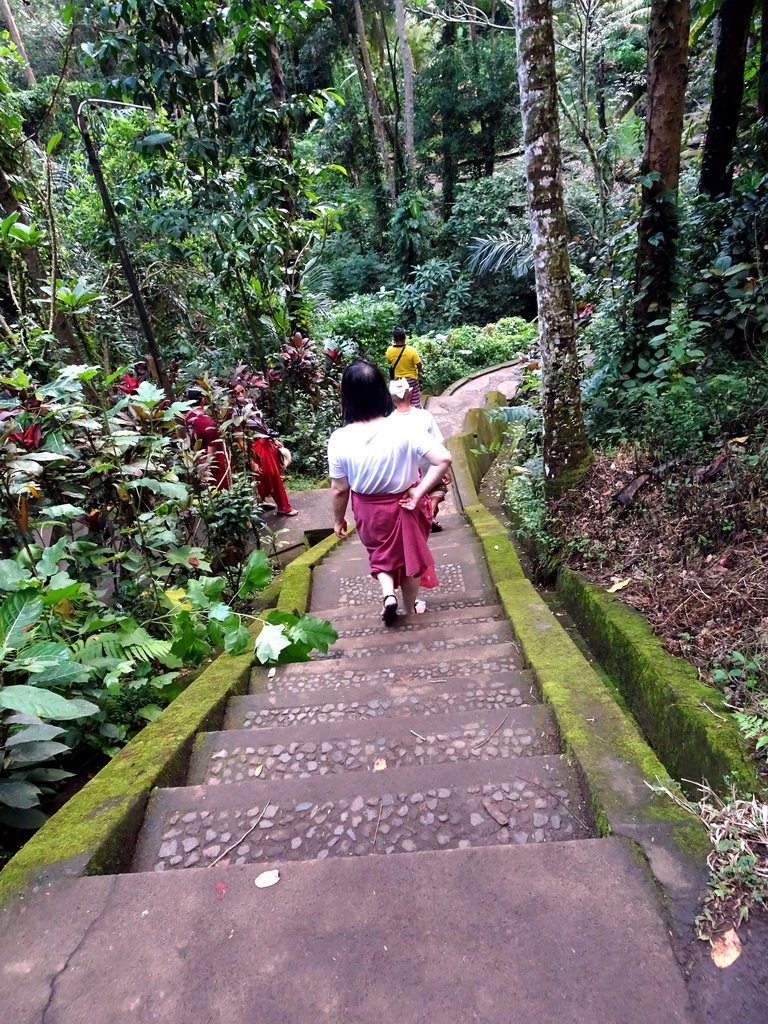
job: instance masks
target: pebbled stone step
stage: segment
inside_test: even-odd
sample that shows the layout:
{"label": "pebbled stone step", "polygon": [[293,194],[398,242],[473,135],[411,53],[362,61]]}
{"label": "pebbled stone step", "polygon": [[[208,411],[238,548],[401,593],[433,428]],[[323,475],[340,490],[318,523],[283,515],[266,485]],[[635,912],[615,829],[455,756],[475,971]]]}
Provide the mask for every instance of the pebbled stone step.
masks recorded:
{"label": "pebbled stone step", "polygon": [[152,797],[131,870],[136,871],[163,870],[207,865],[233,846],[217,866],[220,870],[230,864],[258,863],[514,844],[540,843],[589,837],[591,828],[577,778],[562,754],[536,757],[331,775],[299,781],[248,781],[225,786],[196,786],[158,790]]}
{"label": "pebbled stone step", "polygon": [[[443,616],[458,612],[495,607],[494,602],[496,596],[494,591],[467,592],[461,595],[441,595],[439,590],[423,590],[420,595],[427,603],[427,612],[422,615],[406,615],[402,609],[397,623],[391,629],[399,628],[399,624],[414,624],[432,627],[443,620]],[[377,626],[379,630],[383,629],[381,618],[381,602],[365,606],[340,606],[329,608],[310,610],[311,614],[331,621],[337,629],[364,623]]]}
{"label": "pebbled stone step", "polygon": [[560,751],[559,738],[550,709],[542,706],[529,706],[506,711],[450,713],[428,719],[401,718],[311,725],[300,723],[290,728],[228,730],[200,734],[187,778],[189,784],[230,784],[248,779],[301,779],[341,772],[370,771],[383,757],[388,768],[530,756]]}
{"label": "pebbled stone step", "polygon": [[[346,563],[336,560],[320,566],[313,577],[311,608],[315,610],[336,607],[356,607],[381,604],[381,590],[377,581],[371,577],[367,569],[367,559],[363,556],[359,563],[359,571],[354,572],[355,566],[349,558]],[[492,594],[491,584],[480,562],[471,562],[465,549],[462,561],[441,562],[435,567],[439,585],[437,589],[441,597],[452,595],[459,596],[467,592]]]}
{"label": "pebbled stone step", "polygon": [[393,652],[418,656],[431,652],[465,651],[469,648],[488,646],[514,641],[514,634],[507,620],[484,620],[466,628],[459,624],[445,625],[441,619],[434,620],[430,632],[412,635],[381,625],[378,630],[361,637],[343,639],[333,645],[325,655],[314,655],[313,660],[328,660],[372,658],[378,659]]}
{"label": "pebbled stone step", "polygon": [[510,643],[496,643],[476,648],[451,651],[442,650],[426,652],[416,658],[410,653],[390,653],[375,665],[370,665],[362,658],[323,659],[266,670],[262,668],[256,669],[252,676],[252,692],[264,692],[266,676],[266,692],[298,696],[317,689],[332,690],[348,695],[364,687],[401,686],[403,694],[414,684],[423,682],[437,685],[449,679],[470,678],[480,687],[489,683],[501,673],[515,673],[520,664],[520,658],[515,647]]}
{"label": "pebbled stone step", "polygon": [[317,724],[424,715],[440,715],[449,712],[497,710],[525,706],[537,696],[532,673],[523,671],[514,673],[502,673],[480,686],[471,678],[448,679],[441,683],[396,684],[377,688],[361,686],[349,695],[333,690],[304,691],[300,705],[291,694],[254,694],[232,698],[228,706],[225,729],[247,729],[291,725],[296,723]]}
{"label": "pebbled stone step", "polygon": [[[434,613],[408,616],[401,612],[393,626],[388,628],[388,632],[396,631],[396,635],[427,632],[436,629],[443,631],[449,628],[456,631],[470,630],[476,625],[487,622],[507,622],[506,615],[502,606],[495,604],[484,605],[442,610],[438,618]],[[334,624],[339,636],[340,640],[365,636],[379,637],[384,633],[379,612],[372,610],[366,614],[347,621],[340,616]]]}

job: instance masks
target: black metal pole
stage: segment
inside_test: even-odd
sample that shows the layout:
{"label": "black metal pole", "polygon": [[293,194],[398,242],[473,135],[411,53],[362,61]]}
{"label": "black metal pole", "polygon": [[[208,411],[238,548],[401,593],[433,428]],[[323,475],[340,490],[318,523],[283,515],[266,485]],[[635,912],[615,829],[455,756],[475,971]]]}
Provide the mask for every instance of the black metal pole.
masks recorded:
{"label": "black metal pole", "polygon": [[94,178],[116,246],[122,267],[152,359],[156,367],[159,381],[170,401],[174,397],[170,382],[167,376],[145,304],[142,298],[138,282],[109,194],[95,147],[92,141],[83,109],[89,103],[75,96],[70,96],[70,101],[77,126],[84,141],[91,172]]}

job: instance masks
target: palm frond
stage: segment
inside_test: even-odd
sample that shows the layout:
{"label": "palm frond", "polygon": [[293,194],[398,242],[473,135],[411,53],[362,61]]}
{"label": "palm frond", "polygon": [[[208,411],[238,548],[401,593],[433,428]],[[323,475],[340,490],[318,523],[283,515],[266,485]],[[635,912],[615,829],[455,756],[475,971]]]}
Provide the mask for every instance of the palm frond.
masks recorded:
{"label": "palm frond", "polygon": [[497,237],[483,238],[476,237],[471,240],[468,247],[471,254],[467,262],[470,270],[478,276],[493,274],[503,270],[507,271],[515,277],[525,277],[533,270],[533,259],[530,234],[525,232],[516,236],[503,230]]}

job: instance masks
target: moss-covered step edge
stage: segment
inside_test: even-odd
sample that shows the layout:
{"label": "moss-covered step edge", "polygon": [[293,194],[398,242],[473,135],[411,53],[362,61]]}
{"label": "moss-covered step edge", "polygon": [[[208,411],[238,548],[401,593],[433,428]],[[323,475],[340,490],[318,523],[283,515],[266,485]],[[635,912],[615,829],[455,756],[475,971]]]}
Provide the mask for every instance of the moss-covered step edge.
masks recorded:
{"label": "moss-covered step edge", "polygon": [[[55,877],[113,873],[125,868],[130,858],[152,788],[183,784],[194,739],[199,731],[221,728],[228,698],[247,691],[255,655],[250,651],[237,657],[222,653],[152,722],[38,830],[0,872],[0,906],[41,880]],[[299,555],[261,593],[255,607],[259,612],[272,607],[303,614],[309,606],[312,569],[341,542],[333,535]],[[254,642],[262,625],[256,622],[250,631]]]}
{"label": "moss-covered step edge", "polygon": [[688,929],[697,911],[699,893],[706,879],[706,857],[712,849],[701,821],[650,788],[660,782],[678,793],[680,789],[642,736],[635,722],[625,714],[600,678],[528,580],[505,527],[479,500],[476,484],[483,478],[471,450],[477,447],[477,429],[485,417],[483,410],[471,410],[464,422],[465,431],[446,440],[454,459],[452,468],[459,501],[481,544],[498,594],[514,630],[526,665],[532,669],[545,701],[551,704],[566,753],[573,755],[582,775],[599,835],[615,834],[638,845],[659,885],[676,931]]}
{"label": "moss-covered step edge", "polygon": [[580,574],[568,569],[560,569],[557,580],[557,592],[563,604],[627,703],[652,747],[675,778],[695,783],[706,779],[716,791],[725,794],[729,788],[726,779],[732,779],[743,793],[754,793],[760,789],[759,779],[747,747],[720,694],[700,682],[695,666],[669,653],[643,616],[603,589],[587,582]]}

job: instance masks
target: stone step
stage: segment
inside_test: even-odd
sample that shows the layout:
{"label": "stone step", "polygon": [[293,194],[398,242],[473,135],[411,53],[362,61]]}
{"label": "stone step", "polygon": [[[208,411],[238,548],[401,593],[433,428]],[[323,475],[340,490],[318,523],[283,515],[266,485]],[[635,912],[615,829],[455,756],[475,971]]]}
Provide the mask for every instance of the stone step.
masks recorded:
{"label": "stone step", "polygon": [[[708,1002],[702,1014],[695,1013],[668,935],[668,926],[646,866],[629,843],[613,837],[572,842],[426,852],[405,857],[347,858],[237,867],[73,879],[27,895],[0,938],[0,957],[5,969],[4,1016],[8,1024],[79,1024],[83,1022],[193,1024],[380,1024],[396,1014],[398,1024],[677,1024],[765,1021],[764,994],[761,1012],[759,953],[744,943],[756,966],[736,967],[731,992],[751,991],[753,1001]],[[280,867],[280,883],[262,891],[253,882],[265,867]]]}
{"label": "stone step", "polygon": [[445,625],[435,616],[430,630],[413,636],[380,623],[378,631],[373,631],[363,636],[343,639],[333,645],[325,655],[319,654],[313,656],[313,661],[349,659],[379,659],[392,653],[407,654],[417,657],[429,652],[462,652],[470,648],[489,646],[514,641],[514,634],[507,620],[484,620],[464,629],[460,624]]}
{"label": "stone step", "polygon": [[[354,608],[369,605],[381,605],[381,588],[377,581],[370,576],[367,559],[363,553],[356,562],[349,555],[344,562],[340,557],[320,565],[313,576],[311,607],[314,611],[338,607]],[[441,597],[450,595],[457,597],[467,593],[493,593],[489,579],[480,561],[473,561],[468,545],[450,561],[436,564],[436,573],[439,585],[433,592],[439,593]],[[427,592],[426,597],[429,602],[430,596]]]}
{"label": "stone step", "polygon": [[[496,595],[492,589],[469,592],[462,594],[441,595],[439,588],[435,590],[422,589],[419,596],[427,602],[427,612],[422,615],[406,614],[402,607],[395,626],[415,624],[427,627],[441,621],[443,616],[449,616],[456,612],[468,612],[470,608],[476,612],[485,608],[498,607],[494,602]],[[313,609],[308,613],[329,620],[337,628],[357,627],[361,623],[382,627],[380,602],[366,606],[339,606],[317,610]]]}
{"label": "stone step", "polygon": [[[416,633],[421,633],[437,629],[443,631],[450,629],[465,631],[473,629],[476,625],[487,622],[507,622],[506,614],[502,606],[497,604],[484,605],[442,610],[438,616],[434,611],[419,615],[407,615],[401,610],[398,618],[389,631],[397,630],[397,635]],[[382,636],[382,623],[379,610],[371,609],[366,613],[345,619],[341,614],[333,624],[341,640],[366,636]]]}
{"label": "stone step", "polygon": [[533,757],[348,773],[293,781],[247,781],[225,786],[193,786],[155,791],[137,845],[132,871],[147,871],[207,865],[225,853],[217,868],[237,864],[399,853],[493,845],[539,843],[589,837],[591,828],[577,776],[562,754]]}
{"label": "stone step", "polygon": [[558,733],[550,709],[543,706],[529,706],[504,711],[446,713],[440,716],[379,719],[354,723],[346,721],[315,725],[300,723],[287,727],[215,731],[198,735],[187,784],[230,784],[252,778],[298,780],[342,772],[372,771],[382,758],[388,769],[399,767],[540,755],[560,750]]}
{"label": "stone step", "polygon": [[376,664],[368,664],[365,659],[352,657],[332,660],[319,660],[267,669],[258,667],[252,675],[252,691],[295,696],[302,702],[304,693],[316,690],[334,690],[347,696],[362,688],[401,685],[404,694],[413,683],[424,682],[438,684],[449,679],[471,678],[480,688],[501,674],[517,673],[521,659],[512,643],[496,643],[478,647],[451,651],[442,650],[426,652],[416,657],[408,653],[390,653]]}
{"label": "stone step", "polygon": [[537,694],[532,673],[522,671],[513,673],[501,673],[479,686],[473,678],[452,678],[438,684],[428,682],[382,685],[377,688],[361,686],[348,695],[338,690],[308,690],[302,693],[300,705],[294,696],[278,693],[261,693],[232,698],[228,704],[225,729],[254,729],[291,725],[298,723],[315,724],[344,721],[349,723],[376,718],[394,718],[406,716],[439,715],[449,712],[498,710],[524,706],[536,701]]}

